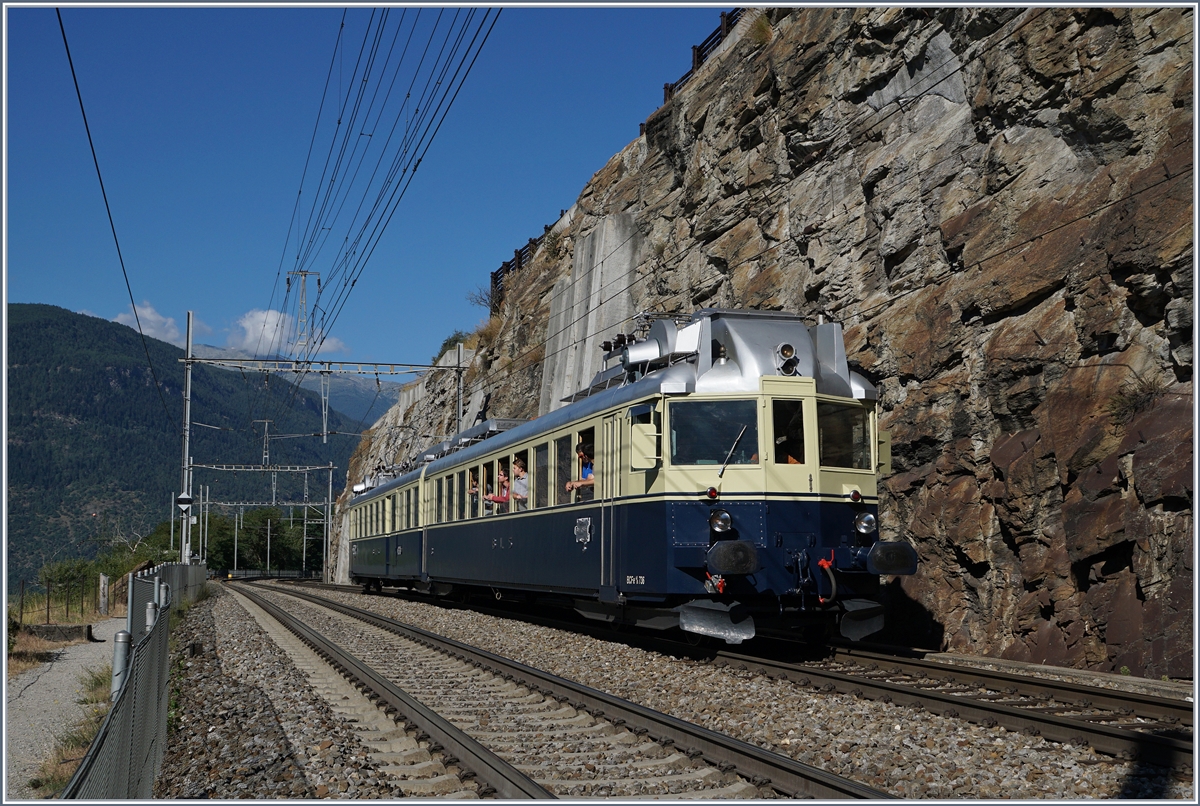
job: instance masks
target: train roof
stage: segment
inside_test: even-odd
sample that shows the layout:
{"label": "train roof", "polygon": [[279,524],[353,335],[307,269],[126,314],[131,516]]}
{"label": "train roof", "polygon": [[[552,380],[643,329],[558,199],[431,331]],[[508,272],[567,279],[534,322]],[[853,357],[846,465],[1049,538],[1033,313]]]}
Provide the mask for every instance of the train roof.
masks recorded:
{"label": "train roof", "polygon": [[827,323],[807,327],[800,316],[784,312],[705,309],[695,312],[682,328],[672,319],[659,319],[651,325],[647,337],[610,351],[605,358],[618,362],[597,374],[589,386],[564,401],[569,404],[532,420],[489,421],[469,429],[435,447],[437,457],[418,468],[360,494],[355,501],[369,500],[417,480],[423,470],[431,476],[509,446],[516,445],[618,406],[655,396],[716,392],[758,392],[762,376],[792,376],[813,377],[819,393],[865,400],[877,400],[876,388],[865,378],[848,368],[840,323]]}

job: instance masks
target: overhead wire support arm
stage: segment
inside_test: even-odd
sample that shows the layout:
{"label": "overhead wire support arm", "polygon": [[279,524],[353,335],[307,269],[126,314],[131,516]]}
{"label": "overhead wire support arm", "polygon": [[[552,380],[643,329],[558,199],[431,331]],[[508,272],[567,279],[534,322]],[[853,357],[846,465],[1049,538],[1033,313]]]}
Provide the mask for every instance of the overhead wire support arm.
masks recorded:
{"label": "overhead wire support arm", "polygon": [[[457,366],[441,366],[429,364],[332,362],[283,360],[237,359],[213,358],[193,358],[190,363],[209,365],[262,372],[301,373],[315,371],[323,373],[377,375],[387,375],[410,374],[426,370],[457,370]],[[182,362],[189,359],[178,359]]]}
{"label": "overhead wire support arm", "polygon": [[238,472],[242,471],[263,472],[305,472],[319,470],[327,470],[336,469],[329,465],[310,466],[290,465],[262,465],[240,464],[212,464],[192,463],[189,468],[194,469],[199,468],[213,470]]}

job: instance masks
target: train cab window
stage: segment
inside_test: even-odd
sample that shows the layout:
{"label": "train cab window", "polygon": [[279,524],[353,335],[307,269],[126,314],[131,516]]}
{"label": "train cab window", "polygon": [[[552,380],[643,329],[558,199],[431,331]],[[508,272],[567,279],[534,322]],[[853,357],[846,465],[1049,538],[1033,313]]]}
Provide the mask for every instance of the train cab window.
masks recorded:
{"label": "train cab window", "polygon": [[773,441],[773,461],[777,464],[803,464],[805,460],[803,425],[803,402],[799,400],[772,400]]}
{"label": "train cab window", "polygon": [[717,400],[713,401],[673,401],[669,404],[670,418],[670,455],[672,465],[723,465],[728,461],[728,465],[758,464],[759,453],[756,402],[752,400]]}
{"label": "train cab window", "polygon": [[869,413],[865,407],[825,402],[817,402],[818,440],[821,466],[871,470],[871,455]]}
{"label": "train cab window", "polygon": [[534,508],[543,508],[548,506],[548,496],[550,483],[549,472],[549,451],[547,442],[535,447],[534,452],[533,484],[534,494],[532,503]]}
{"label": "train cab window", "polygon": [[457,513],[456,518],[461,521],[467,517],[466,511],[466,507],[468,499],[468,489],[465,484],[466,476],[466,471],[459,471],[457,474],[457,487],[459,492],[457,498]]}
{"label": "train cab window", "polygon": [[572,474],[575,454],[572,439],[569,435],[555,439],[556,491],[556,504],[560,505],[572,503],[572,493],[565,488],[566,482],[573,478]]}
{"label": "train cab window", "polygon": [[530,501],[530,477],[528,459],[528,451],[523,450],[514,454],[511,465],[510,490],[511,509],[515,512],[528,510]]}

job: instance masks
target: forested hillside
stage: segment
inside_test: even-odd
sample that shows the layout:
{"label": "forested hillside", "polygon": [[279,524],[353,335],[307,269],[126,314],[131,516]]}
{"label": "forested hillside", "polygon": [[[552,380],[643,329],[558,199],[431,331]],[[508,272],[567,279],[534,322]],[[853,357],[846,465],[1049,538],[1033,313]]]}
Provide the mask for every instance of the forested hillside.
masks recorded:
{"label": "forested hillside", "polygon": [[[163,394],[160,400],[138,332],[123,325],[45,305],[8,305],[7,419],[8,516],[6,533],[9,583],[34,577],[42,563],[72,557],[88,557],[112,541],[136,540],[169,516],[169,500],[181,485],[183,350],[152,338],[146,341]],[[322,430],[320,396],[291,387],[287,379],[196,366],[192,381],[192,460],[198,464],[262,464],[264,426],[254,420],[270,419],[270,435],[314,434]],[[335,465],[334,486],[340,490],[354,437],[331,436],[325,446],[317,436],[271,439],[272,465]],[[269,474],[196,469],[193,489],[209,484],[214,500],[271,501],[271,480]],[[303,475],[279,473],[278,497],[296,500],[303,495]],[[309,498],[322,501],[329,481],[325,471],[309,474]],[[359,423],[330,409],[330,431],[352,431]]]}

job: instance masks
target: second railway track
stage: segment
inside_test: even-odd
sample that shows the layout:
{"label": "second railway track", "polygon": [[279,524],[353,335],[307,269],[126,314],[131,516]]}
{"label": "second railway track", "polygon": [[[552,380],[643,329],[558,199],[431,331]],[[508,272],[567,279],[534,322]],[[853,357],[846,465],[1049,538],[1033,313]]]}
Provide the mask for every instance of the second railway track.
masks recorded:
{"label": "second railway track", "polygon": [[[1103,754],[1076,741],[1052,741],[1040,730],[1005,729],[985,716],[972,724],[962,712],[956,718],[924,703],[903,704],[870,697],[861,681],[847,687],[810,684],[742,662],[724,663],[735,656],[649,640],[643,635],[577,628],[539,617],[491,615],[404,597],[365,597],[344,588],[325,595],[465,641],[495,647],[496,651],[691,721],[708,726],[811,765],[870,784],[893,795],[928,797],[1082,797],[1192,798],[1194,786],[1185,764],[1171,770],[1150,762],[1145,752],[1132,759]],[[1174,692],[1184,687],[1159,687]]]}

